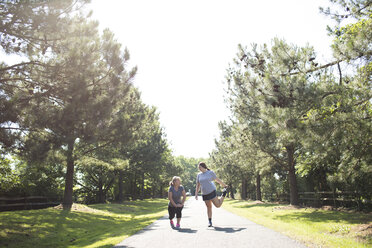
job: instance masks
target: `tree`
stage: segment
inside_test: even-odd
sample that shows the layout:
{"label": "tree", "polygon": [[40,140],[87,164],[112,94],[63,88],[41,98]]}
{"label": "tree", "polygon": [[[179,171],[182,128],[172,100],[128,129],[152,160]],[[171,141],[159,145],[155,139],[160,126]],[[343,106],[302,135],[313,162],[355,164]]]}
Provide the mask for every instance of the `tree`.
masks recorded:
{"label": "tree", "polygon": [[[372,5],[370,1],[341,1],[330,1],[335,4],[338,10],[334,8],[321,8],[322,12],[336,20],[336,26],[329,29],[330,35],[334,37],[332,47],[336,60],[339,61],[337,71],[338,81],[333,84],[334,94],[328,96],[319,105],[308,111],[306,122],[308,126],[308,137],[309,141],[305,143],[308,152],[301,157],[301,168],[302,174],[314,178],[317,189],[325,189],[355,191],[362,198],[371,199],[371,190],[372,186],[367,179],[372,175],[370,170],[371,158],[370,152],[371,146],[369,139],[372,133],[371,118],[371,98],[372,94],[371,87],[371,53],[370,41],[372,37]],[[345,19],[349,20],[349,24],[343,25]]]}
{"label": "tree", "polygon": [[321,99],[332,93],[324,90],[320,82],[328,79],[328,75],[325,71],[309,72],[312,68],[316,67],[314,50],[310,47],[301,48],[287,44],[282,40],[274,39],[272,47],[268,48],[266,44],[258,49],[257,45],[253,45],[251,52],[239,45],[239,52],[238,57],[235,61],[236,68],[230,68],[227,78],[229,95],[229,103],[233,113],[240,122],[247,127],[245,131],[254,144],[264,153],[269,156],[287,172],[290,186],[290,203],[298,206],[298,193],[296,175],[296,159],[301,150],[301,136],[305,127],[302,120],[309,109]]}
{"label": "tree", "polygon": [[[370,60],[372,55],[371,48],[369,44],[372,37],[372,22],[371,18],[372,8],[372,3],[368,0],[338,0],[334,1],[330,1],[334,6],[328,8],[320,7],[321,12],[330,17],[336,21],[336,26],[332,28],[333,27],[328,26],[329,35],[335,37],[332,47],[336,59],[342,61],[346,61],[349,63],[356,60],[359,60],[360,65],[370,64]],[[349,24],[342,26],[344,20],[348,19]]]}
{"label": "tree", "polygon": [[220,136],[220,140],[215,140],[215,144],[216,148],[211,152],[210,157],[212,163],[211,167],[215,168],[216,171],[221,178],[229,187],[229,191],[233,199],[234,195],[235,188],[238,188],[237,184],[241,180],[241,198],[245,200],[247,195],[246,188],[247,174],[249,174],[244,166],[244,162],[240,158],[240,151],[236,149],[236,144],[234,140],[233,133],[233,127],[225,122],[219,122]]}
{"label": "tree", "polygon": [[[105,173],[104,169],[99,172],[96,170],[91,171],[96,178],[105,178],[113,176],[118,179],[109,184],[112,188],[114,183],[118,182],[118,188],[117,199],[120,203],[124,198],[123,186],[124,174],[129,167],[129,151],[139,137],[139,132],[146,118],[146,105],[142,103],[139,91],[134,87],[130,87],[129,92],[121,100],[115,115],[110,124],[110,137],[116,137],[109,142],[106,141],[93,143],[94,144],[80,142],[77,148],[77,155],[80,156],[89,158],[87,163],[80,163],[83,171],[85,167],[94,167],[96,163],[88,163],[92,159],[99,161],[99,167],[103,168],[101,165],[112,168]],[[90,180],[84,180],[84,177],[81,183],[84,189],[93,192],[93,189],[98,187],[97,184],[98,180],[94,181]],[[95,198],[99,199],[103,199],[107,196],[102,196]],[[86,175],[86,171],[82,173]],[[88,153],[86,151],[88,146]],[[109,189],[107,187],[106,193]]]}
{"label": "tree", "polygon": [[172,177],[177,175],[181,177],[182,182],[181,182],[187,192],[190,192],[191,194],[195,194],[196,184],[196,177],[199,171],[198,168],[198,164],[200,161],[204,161],[204,159],[198,158],[200,159],[194,158],[189,158],[182,156],[177,156],[174,161],[175,165],[179,168],[180,174],[173,173],[169,173],[168,180],[170,181]]}
{"label": "tree", "polygon": [[20,184],[20,181],[19,174],[13,169],[12,168],[10,159],[3,156],[0,156],[0,187],[1,191],[0,192],[1,194],[5,194],[11,191],[15,187]]}
{"label": "tree", "polygon": [[[22,89],[26,91],[33,91],[32,87],[27,87],[30,82],[30,73],[34,70],[43,71],[46,75],[52,67],[39,60],[35,55],[46,55],[51,51],[59,50],[58,45],[60,41],[65,40],[65,36],[74,37],[81,35],[71,30],[70,27],[75,22],[79,23],[86,18],[82,15],[78,16],[77,13],[88,1],[87,0],[45,1],[4,1],[0,3],[0,46],[3,52],[7,54],[16,54],[22,56],[23,61],[12,65],[9,65],[0,60],[0,145],[4,148],[11,148],[19,137],[16,131],[24,131],[16,125],[21,114],[20,108],[25,105],[30,97],[26,98],[21,98],[16,92],[17,89]],[[37,88],[41,88],[43,80],[37,81],[33,80],[32,84]]]}
{"label": "tree", "polygon": [[112,189],[116,175],[115,170],[117,165],[112,161],[108,162],[104,161],[110,159],[106,153],[101,153],[102,160],[90,157],[83,157],[77,161],[78,169],[80,176],[77,180],[77,184],[81,186],[80,194],[81,193],[85,194],[85,202],[90,203],[103,203],[106,201],[108,192]]}
{"label": "tree", "polygon": [[132,196],[139,195],[142,200],[145,196],[145,190],[150,190],[152,186],[156,186],[151,184],[151,182],[159,182],[160,176],[164,166],[169,165],[169,156],[170,152],[165,138],[163,130],[160,126],[158,114],[155,107],[149,107],[145,109],[145,118],[142,123],[141,127],[138,131],[137,139],[129,152],[129,159],[132,170],[131,169],[132,177]]}
{"label": "tree", "polygon": [[[252,199],[262,200],[261,182],[264,175],[272,175],[273,168],[272,161],[269,156],[261,152],[259,148],[253,143],[251,138],[247,136],[246,126],[238,121],[232,118],[232,122],[229,126],[226,122],[220,122],[219,125],[220,131],[220,139],[215,141],[216,145],[216,149],[211,154],[211,160],[213,161],[213,165],[222,177],[228,184],[231,192],[234,192],[234,187],[238,188],[240,184],[241,191],[240,189],[241,198],[245,200],[248,196]],[[250,191],[254,186],[255,192]]]}
{"label": "tree", "polygon": [[[33,129],[33,133],[42,132],[49,136],[49,143],[61,148],[65,151],[67,169],[65,191],[63,204],[65,208],[70,208],[72,203],[72,195],[75,154],[75,147],[79,142],[87,144],[99,143],[103,146],[111,142],[115,137],[111,130],[112,121],[116,113],[117,107],[128,92],[130,87],[130,81],[135,73],[135,69],[129,72],[125,71],[125,64],[129,57],[128,51],[121,53],[121,45],[115,41],[113,34],[106,29],[99,38],[96,22],[83,22],[73,28],[83,34],[80,38],[63,40],[60,45],[61,51],[50,54],[49,58],[44,58],[45,64],[54,65],[47,76],[35,69],[29,82],[21,87],[16,93],[20,98],[28,99],[28,104],[22,108],[21,114],[25,117],[18,123],[20,128]],[[43,87],[38,86],[41,79],[43,79]],[[88,145],[85,152],[89,152],[90,149]]]}
{"label": "tree", "polygon": [[42,163],[36,160],[31,161],[29,157],[25,153],[25,156],[14,156],[7,155],[7,158],[1,161],[0,166],[1,179],[0,180],[1,187],[0,194],[4,196],[43,196],[49,198],[50,201],[58,201],[62,198],[63,192],[63,179],[64,175],[63,171],[64,167],[63,163],[64,157],[58,152],[50,151]]}

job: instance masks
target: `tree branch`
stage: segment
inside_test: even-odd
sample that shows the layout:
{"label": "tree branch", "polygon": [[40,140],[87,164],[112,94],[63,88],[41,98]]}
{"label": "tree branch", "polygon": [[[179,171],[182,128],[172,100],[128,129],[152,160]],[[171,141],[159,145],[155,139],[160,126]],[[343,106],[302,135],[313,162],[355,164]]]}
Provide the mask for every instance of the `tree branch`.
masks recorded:
{"label": "tree branch", "polygon": [[330,63],[326,64],[325,65],[313,68],[304,72],[297,71],[299,72],[285,73],[281,74],[281,76],[289,76],[296,75],[301,73],[305,73],[305,74],[316,71],[322,69],[332,66],[339,63],[343,61],[344,60],[336,60],[338,61],[334,61]]}
{"label": "tree branch", "polygon": [[342,85],[342,74],[341,70],[340,63],[337,63],[337,65],[339,72],[339,77],[340,75],[339,81],[339,85]]}
{"label": "tree branch", "polygon": [[35,65],[47,67],[51,67],[53,66],[43,63],[42,63],[38,61],[30,61],[28,62],[24,62],[10,66],[1,68],[0,67],[0,71],[5,71],[13,69],[17,67],[28,65]]}

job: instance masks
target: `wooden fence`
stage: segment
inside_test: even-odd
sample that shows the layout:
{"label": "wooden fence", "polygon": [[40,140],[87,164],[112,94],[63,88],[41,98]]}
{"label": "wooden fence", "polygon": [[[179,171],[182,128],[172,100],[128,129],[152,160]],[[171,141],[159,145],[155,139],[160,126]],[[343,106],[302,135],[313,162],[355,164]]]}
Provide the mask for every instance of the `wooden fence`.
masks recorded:
{"label": "wooden fence", "polygon": [[[319,207],[329,205],[335,207],[345,207],[349,208],[351,207],[355,207],[359,209],[366,208],[372,208],[372,200],[362,199],[358,193],[354,192],[342,192],[323,191],[319,192],[298,192],[299,198],[299,203],[306,206]],[[264,195],[263,197],[268,200],[271,201],[289,202],[289,194],[277,194],[275,195]]]}
{"label": "wooden fence", "polygon": [[54,202],[50,201],[47,197],[41,196],[30,196],[26,197],[13,197],[15,198],[7,197],[0,197],[0,211],[24,210],[25,210],[46,208],[52,206],[56,206],[60,204],[60,202]]}
{"label": "wooden fence", "polygon": [[300,203],[305,205],[318,207],[328,205],[336,207],[356,207],[360,209],[364,207],[371,207],[371,201],[366,199],[362,199],[358,193],[354,192],[347,192],[345,191],[341,192],[324,191],[320,192],[299,192],[299,199]]}

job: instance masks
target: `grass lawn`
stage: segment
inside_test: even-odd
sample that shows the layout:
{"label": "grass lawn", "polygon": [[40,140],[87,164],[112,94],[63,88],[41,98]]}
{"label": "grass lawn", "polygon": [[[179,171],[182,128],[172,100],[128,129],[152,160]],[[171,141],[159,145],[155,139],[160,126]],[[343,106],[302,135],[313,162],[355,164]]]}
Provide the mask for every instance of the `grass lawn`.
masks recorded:
{"label": "grass lawn", "polygon": [[30,247],[34,248],[43,247],[111,247],[131,235],[142,229],[154,221],[166,214],[168,199],[148,199],[141,201],[132,201],[121,204],[97,204],[88,206],[76,204],[73,210],[69,211],[53,208],[35,210],[4,212],[0,212],[0,247]]}
{"label": "grass lawn", "polygon": [[226,199],[223,205],[225,209],[244,217],[256,223],[277,231],[297,240],[301,241],[310,247],[364,247],[372,247],[372,214],[346,212],[338,211],[324,210],[312,208],[295,208],[287,205],[260,203],[249,201],[234,200]]}

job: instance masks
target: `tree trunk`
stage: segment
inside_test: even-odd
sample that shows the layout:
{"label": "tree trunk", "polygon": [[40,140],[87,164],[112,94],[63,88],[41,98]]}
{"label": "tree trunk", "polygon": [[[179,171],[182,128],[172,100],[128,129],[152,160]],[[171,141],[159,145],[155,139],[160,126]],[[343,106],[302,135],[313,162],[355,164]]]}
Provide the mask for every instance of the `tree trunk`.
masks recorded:
{"label": "tree trunk", "polygon": [[[107,201],[105,200],[108,199],[109,191],[111,190],[113,183],[114,185],[115,178],[111,178],[111,179],[106,185],[103,190],[103,202]],[[112,197],[113,198],[111,194],[109,197]]]}
{"label": "tree trunk", "polygon": [[321,167],[318,171],[317,176],[318,182],[319,180],[318,187],[319,187],[318,191],[328,191],[327,182],[327,174],[324,168]]}
{"label": "tree trunk", "polygon": [[118,199],[119,202],[122,203],[124,199],[123,192],[123,171],[120,170],[119,172],[118,181],[119,192]]}
{"label": "tree trunk", "polygon": [[293,205],[297,205],[299,204],[298,193],[297,183],[295,171],[294,151],[294,149],[293,145],[291,145],[286,147],[287,154],[288,158],[288,177],[290,189],[290,204]]}
{"label": "tree trunk", "polygon": [[68,210],[70,210],[72,206],[73,200],[73,186],[74,166],[74,159],[73,155],[75,139],[71,139],[68,143],[67,148],[67,167],[65,181],[65,188],[63,202],[63,209]]}
{"label": "tree trunk", "polygon": [[247,189],[246,185],[247,183],[245,178],[242,178],[242,185],[241,194],[241,198],[244,200],[246,200],[247,194]]}
{"label": "tree trunk", "polygon": [[232,199],[235,199],[232,185],[230,182],[229,187],[229,193]]}
{"label": "tree trunk", "polygon": [[261,188],[261,180],[260,175],[261,174],[257,173],[256,180],[256,200],[261,201],[262,201]]}
{"label": "tree trunk", "polygon": [[99,178],[99,188],[98,197],[98,201],[99,203],[103,203],[104,201],[103,185],[102,178]]}
{"label": "tree trunk", "polygon": [[132,201],[134,198],[135,200],[137,196],[136,193],[137,189],[136,188],[136,183],[137,179],[136,176],[136,172],[135,172],[132,179],[131,184],[131,191]]}
{"label": "tree trunk", "polygon": [[[152,197],[155,198],[160,196],[157,194],[157,187],[156,186],[152,186]],[[159,183],[156,181],[155,185],[156,185]]]}
{"label": "tree trunk", "polygon": [[140,199],[143,200],[144,198],[144,173],[142,173],[141,184],[141,194]]}

